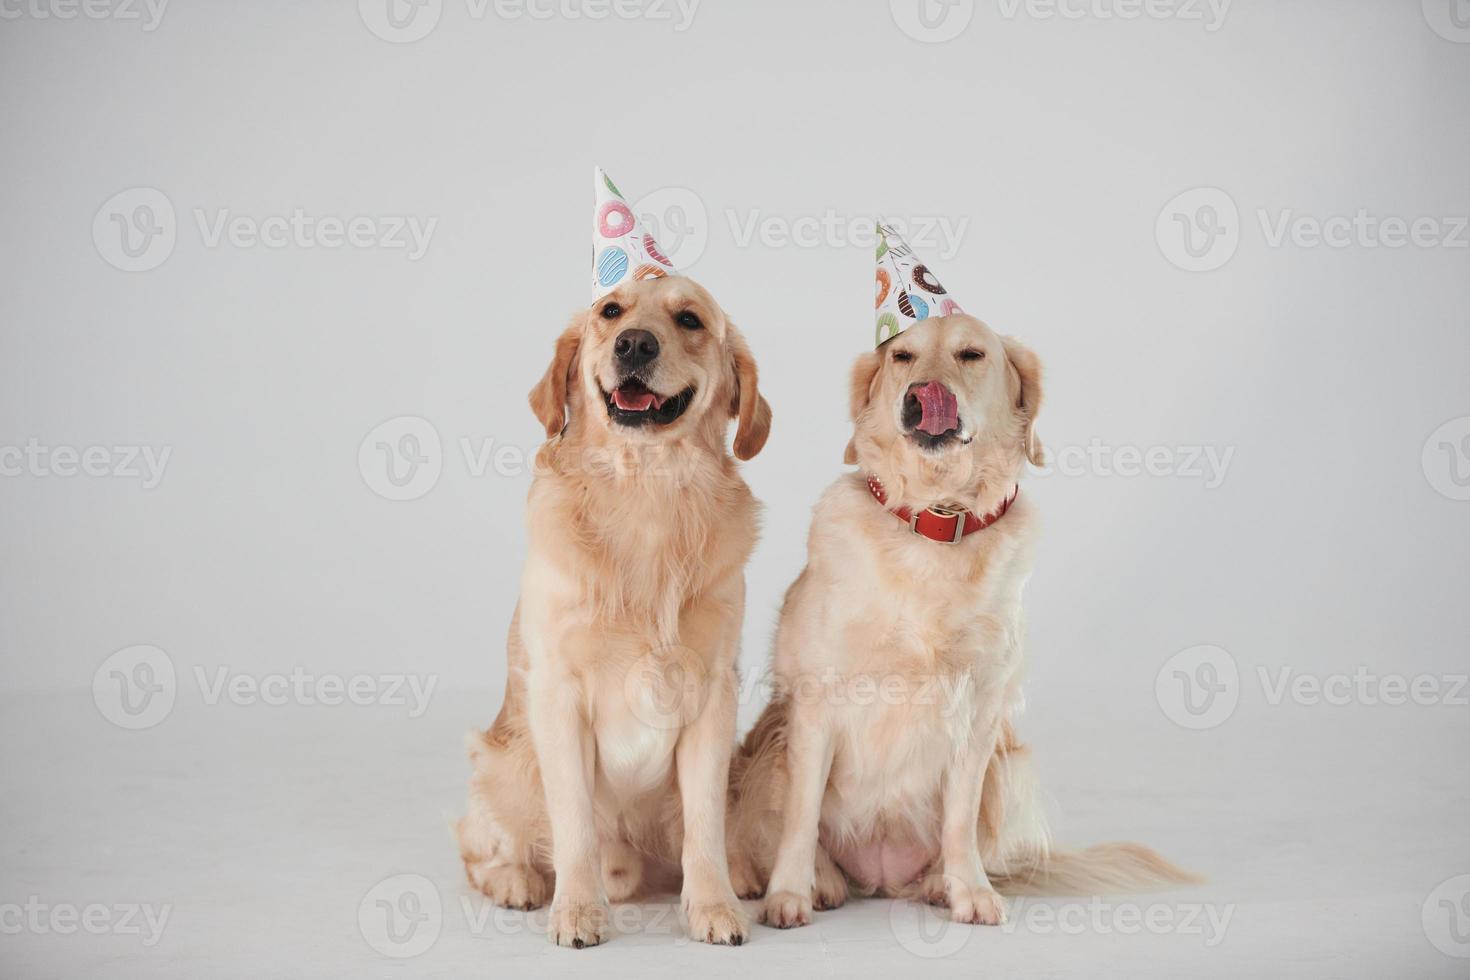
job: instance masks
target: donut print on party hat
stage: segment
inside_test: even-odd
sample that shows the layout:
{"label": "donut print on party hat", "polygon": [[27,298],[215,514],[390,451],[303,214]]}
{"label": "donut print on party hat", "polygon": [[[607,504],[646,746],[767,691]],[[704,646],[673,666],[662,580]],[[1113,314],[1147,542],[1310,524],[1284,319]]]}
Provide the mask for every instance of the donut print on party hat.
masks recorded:
{"label": "donut print on party hat", "polygon": [[631,211],[623,202],[615,200],[606,202],[598,210],[597,216],[598,232],[605,238],[620,238],[626,235],[633,226],[635,220]]}
{"label": "donut print on party hat", "polygon": [[[948,296],[947,291],[930,268],[919,260],[911,247],[891,224],[881,220],[877,224],[878,239],[875,257],[877,265],[876,303],[877,319],[876,341],[879,346],[910,327],[934,315],[945,316],[960,312],[960,307]],[[925,295],[944,299],[926,299]]]}
{"label": "donut print on party hat", "polygon": [[651,234],[645,234],[643,238],[644,248],[648,255],[658,263],[666,267],[672,268],[672,263],[659,249]]}
{"label": "donut print on party hat", "polygon": [[627,282],[676,274],[672,263],[659,247],[653,236],[644,230],[637,215],[605,171],[598,167],[594,173],[594,190],[595,194],[593,292],[594,302]]}
{"label": "donut print on party hat", "polygon": [[877,334],[876,345],[880,346],[885,342],[900,333],[900,326],[898,317],[890,311],[879,316],[877,324]]}
{"label": "donut print on party hat", "polygon": [[914,321],[925,320],[929,315],[929,309],[927,303],[922,299],[905,291],[899,294],[897,302],[900,312],[907,318]]}
{"label": "donut print on party hat", "polygon": [[944,294],[946,291],[926,265],[918,264],[912,272],[912,281],[922,289],[932,294]]}
{"label": "donut print on party hat", "polygon": [[614,287],[626,277],[629,265],[628,255],[623,249],[617,246],[610,246],[602,251],[596,261],[596,273],[599,284],[608,287]]}

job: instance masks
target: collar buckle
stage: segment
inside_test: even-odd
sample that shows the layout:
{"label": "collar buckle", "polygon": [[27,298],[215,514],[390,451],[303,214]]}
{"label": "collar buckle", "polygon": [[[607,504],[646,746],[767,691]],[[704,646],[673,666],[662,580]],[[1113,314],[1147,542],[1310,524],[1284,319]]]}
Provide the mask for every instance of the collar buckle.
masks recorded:
{"label": "collar buckle", "polygon": [[[937,506],[931,506],[924,511],[914,512],[910,515],[909,522],[910,528],[913,533],[942,544],[958,545],[965,537],[965,526],[964,513]],[[924,533],[919,526],[919,518],[922,513],[929,513],[940,519],[953,521],[953,529],[952,536],[947,540]]]}

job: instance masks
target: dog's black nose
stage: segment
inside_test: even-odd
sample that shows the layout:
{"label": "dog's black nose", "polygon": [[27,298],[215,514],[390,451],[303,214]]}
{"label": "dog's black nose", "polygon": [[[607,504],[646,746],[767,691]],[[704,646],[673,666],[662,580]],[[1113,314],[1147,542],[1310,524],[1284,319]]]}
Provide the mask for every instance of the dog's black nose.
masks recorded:
{"label": "dog's black nose", "polygon": [[660,348],[657,338],[649,331],[638,329],[630,329],[622,332],[615,341],[614,353],[620,363],[631,369],[636,369],[653,361],[658,355]]}

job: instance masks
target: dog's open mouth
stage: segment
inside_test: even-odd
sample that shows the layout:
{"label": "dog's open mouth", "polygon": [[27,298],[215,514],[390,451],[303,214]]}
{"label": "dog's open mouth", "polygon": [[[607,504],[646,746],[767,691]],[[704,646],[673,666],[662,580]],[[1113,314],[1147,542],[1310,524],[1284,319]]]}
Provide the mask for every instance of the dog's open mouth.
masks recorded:
{"label": "dog's open mouth", "polygon": [[673,396],[662,396],[648,388],[642,381],[632,377],[611,392],[604,392],[609,417],[618,424],[634,427],[645,425],[668,425],[683,415],[694,397],[695,390],[692,386]]}
{"label": "dog's open mouth", "polygon": [[912,385],[905,395],[902,405],[901,421],[906,435],[923,450],[939,451],[969,440],[962,440],[957,398],[949,388],[937,381]]}

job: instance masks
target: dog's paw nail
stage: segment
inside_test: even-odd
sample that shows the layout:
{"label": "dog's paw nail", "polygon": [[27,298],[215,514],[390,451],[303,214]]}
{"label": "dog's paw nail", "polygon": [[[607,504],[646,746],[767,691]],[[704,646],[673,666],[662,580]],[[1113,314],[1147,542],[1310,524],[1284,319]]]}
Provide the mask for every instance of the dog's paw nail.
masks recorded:
{"label": "dog's paw nail", "polygon": [[598,945],[604,940],[608,914],[607,905],[595,902],[554,902],[550,911],[548,934],[557,945],[580,949]]}
{"label": "dog's paw nail", "polygon": [[772,892],[767,898],[762,921],[773,927],[784,929],[807,925],[811,922],[812,905],[810,896],[804,896],[788,891]]}
{"label": "dog's paw nail", "polygon": [[748,936],[749,916],[736,901],[718,901],[707,903],[689,902],[690,934],[708,944],[731,945],[741,945]]}
{"label": "dog's paw nail", "polygon": [[977,888],[973,889],[960,887],[953,890],[950,899],[951,917],[953,921],[970,924],[987,925],[1000,925],[1006,921],[1006,906],[1000,895],[988,888]]}

